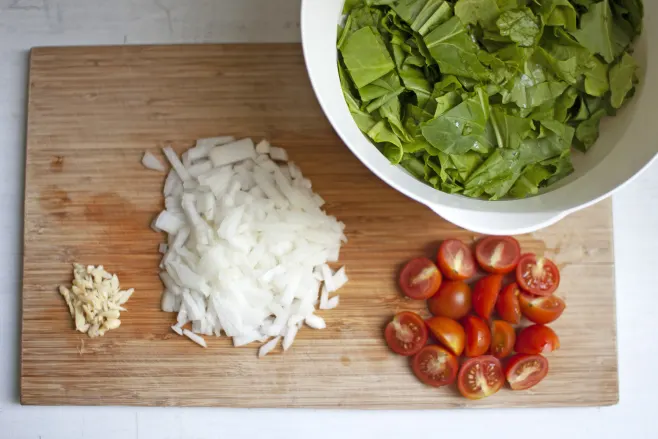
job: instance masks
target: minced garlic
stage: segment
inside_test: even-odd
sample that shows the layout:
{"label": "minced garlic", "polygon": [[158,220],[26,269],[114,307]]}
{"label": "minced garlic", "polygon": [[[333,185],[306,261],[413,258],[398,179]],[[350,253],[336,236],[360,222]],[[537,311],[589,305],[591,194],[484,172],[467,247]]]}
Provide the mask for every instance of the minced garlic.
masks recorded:
{"label": "minced garlic", "polygon": [[73,264],[74,279],[70,290],[64,286],[59,286],[59,292],[64,298],[68,306],[70,314],[74,321],[76,330],[86,334],[91,338],[102,336],[109,330],[118,328],[121,323],[120,318],[120,311],[127,311],[121,306],[126,303],[134,292],[132,288],[124,291],[120,291],[118,277],[105,271],[103,267],[85,266],[78,264]]}

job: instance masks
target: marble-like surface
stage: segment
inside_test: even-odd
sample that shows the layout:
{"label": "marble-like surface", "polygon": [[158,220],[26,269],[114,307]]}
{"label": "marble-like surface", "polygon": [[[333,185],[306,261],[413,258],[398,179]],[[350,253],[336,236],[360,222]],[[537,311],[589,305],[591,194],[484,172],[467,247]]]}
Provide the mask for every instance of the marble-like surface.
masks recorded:
{"label": "marble-like surface", "polygon": [[658,425],[653,417],[658,399],[658,385],[653,377],[658,359],[658,344],[653,340],[658,328],[658,321],[652,311],[658,307],[658,275],[654,255],[658,238],[658,166],[653,167],[614,197],[614,208],[619,337],[621,401],[618,406],[608,408],[537,410],[364,412],[354,411],[189,409],[80,408],[68,407],[21,407],[18,403],[19,325],[25,108],[28,50],[34,46],[67,45],[221,42],[282,42],[299,41],[299,0],[0,0],[0,439],[159,438],[315,438],[334,437],[377,438],[419,434],[437,437],[466,437],[509,438],[512,434],[536,438],[572,437],[583,438],[617,438],[621,436],[637,439],[658,437]]}

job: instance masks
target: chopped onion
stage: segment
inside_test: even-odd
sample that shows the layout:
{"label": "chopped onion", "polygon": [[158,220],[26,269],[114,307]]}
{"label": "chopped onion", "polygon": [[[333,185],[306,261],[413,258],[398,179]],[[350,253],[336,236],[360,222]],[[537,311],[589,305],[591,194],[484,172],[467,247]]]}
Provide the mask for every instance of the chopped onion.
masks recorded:
{"label": "chopped onion", "polygon": [[282,148],[276,147],[270,147],[270,149],[269,154],[272,159],[278,161],[288,161],[288,155],[286,151]]}
{"label": "chopped onion", "polygon": [[163,151],[173,168],[183,182],[190,181],[191,177],[178,157],[174,150],[169,146],[163,148]]}
{"label": "chopped onion", "polygon": [[[262,140],[255,148],[252,139],[215,138],[201,140],[184,154],[185,166],[171,148],[163,149],[172,166],[165,183],[165,209],[154,222],[155,229],[169,233],[167,243],[162,244],[161,278],[165,288],[162,298],[162,311],[178,313],[173,330],[182,333],[205,348],[206,342],[199,334],[231,337],[235,347],[276,337],[259,347],[259,357],[265,356],[282,340],[283,351],[289,349],[303,324],[316,329],[326,328],[324,319],[315,315],[316,308],[329,309],[338,305],[338,297],[329,298],[329,293],[337,290],[348,281],[343,267],[334,274],[326,262],[337,262],[344,237],[344,225],[321,210],[324,200],[312,191],[311,183],[293,163],[274,163],[287,161],[287,152]],[[181,330],[191,321],[192,330]]]}
{"label": "chopped onion", "polygon": [[258,353],[259,358],[261,358],[265,356],[271,352],[276,346],[279,342],[281,338],[280,336],[277,336],[261,346]]}
{"label": "chopped onion", "polygon": [[196,334],[192,332],[187,329],[183,329],[183,334],[196,343],[205,348],[207,348],[207,345],[204,339]]}
{"label": "chopped onion", "polygon": [[316,315],[311,315],[307,316],[305,320],[306,325],[314,329],[324,329],[326,328],[326,324],[324,319]]}
{"label": "chopped onion", "polygon": [[171,325],[171,329],[179,335],[182,336],[183,334],[183,330],[179,327],[177,325],[173,325],[172,327]]}
{"label": "chopped onion", "polygon": [[166,169],[163,163],[154,155],[150,152],[146,151],[142,159],[142,164],[148,169],[149,169],[161,172],[165,172]]}

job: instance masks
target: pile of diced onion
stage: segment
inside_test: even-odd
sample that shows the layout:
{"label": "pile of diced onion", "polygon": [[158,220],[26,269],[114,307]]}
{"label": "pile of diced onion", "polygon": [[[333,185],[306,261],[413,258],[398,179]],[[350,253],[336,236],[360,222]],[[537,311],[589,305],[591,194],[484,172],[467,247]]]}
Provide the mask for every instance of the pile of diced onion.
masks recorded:
{"label": "pile of diced onion", "polygon": [[[326,328],[325,319],[315,314],[316,309],[329,310],[339,305],[339,295],[330,296],[348,281],[344,267],[335,272],[326,264],[338,262],[341,244],[346,241],[343,224],[322,211],[323,199],[312,191],[312,184],[291,161],[284,149],[272,146],[265,140],[256,145],[251,139],[236,140],[231,137],[202,139],[179,158],[172,148],[166,146],[163,151],[171,165],[164,187],[165,207],[153,223],[154,230],[168,233],[168,242],[160,246],[162,257],[160,276],[165,288],[162,298],[162,309],[166,312],[177,312],[177,323],[171,329],[205,347],[204,335],[221,336],[222,332],[232,339],[234,346],[241,346],[257,341],[263,343],[259,351],[260,358],[273,350],[282,338],[282,350],[288,350],[303,324],[315,329]],[[148,168],[165,172],[165,167],[155,155],[146,152],[142,162]],[[191,322],[191,330],[185,327]]]}

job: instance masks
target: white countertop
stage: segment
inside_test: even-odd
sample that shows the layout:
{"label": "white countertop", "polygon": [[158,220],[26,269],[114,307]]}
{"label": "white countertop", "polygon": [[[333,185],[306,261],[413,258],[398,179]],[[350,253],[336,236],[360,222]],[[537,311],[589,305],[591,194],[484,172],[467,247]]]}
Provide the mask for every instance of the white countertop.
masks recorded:
{"label": "white countertop", "polygon": [[658,306],[658,273],[654,253],[658,239],[658,165],[653,167],[614,197],[614,209],[621,401],[618,406],[608,408],[566,409],[486,410],[379,412],[295,410],[79,408],[71,407],[21,407],[18,402],[20,315],[20,284],[22,249],[22,219],[25,115],[28,51],[33,46],[67,45],[222,42],[299,42],[299,0],[0,0],[0,152],[0,299],[0,439],[155,438],[313,438],[334,437],[347,438],[392,437],[399,433],[420,433],[442,438],[453,432],[457,437],[509,438],[512,434],[535,439],[552,437],[605,438],[627,437],[637,439],[658,437],[658,424],[654,417],[658,399],[658,385],[654,378],[658,360],[658,345],[655,341],[658,325],[655,310]]}

